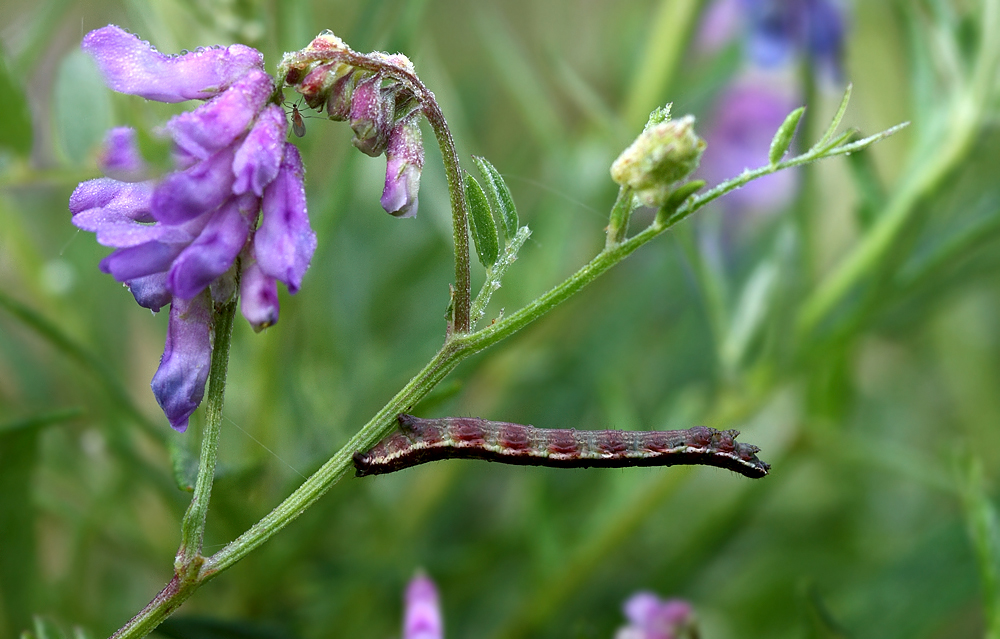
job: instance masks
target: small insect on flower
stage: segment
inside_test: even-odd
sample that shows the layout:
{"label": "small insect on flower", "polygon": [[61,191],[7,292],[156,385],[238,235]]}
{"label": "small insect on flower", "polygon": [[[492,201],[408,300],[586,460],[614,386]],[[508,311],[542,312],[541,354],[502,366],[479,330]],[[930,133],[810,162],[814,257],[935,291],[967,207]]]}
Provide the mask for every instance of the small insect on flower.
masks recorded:
{"label": "small insect on flower", "polygon": [[293,133],[298,137],[304,137],[306,130],[303,117],[300,112],[297,104],[292,104],[292,112],[291,116]]}

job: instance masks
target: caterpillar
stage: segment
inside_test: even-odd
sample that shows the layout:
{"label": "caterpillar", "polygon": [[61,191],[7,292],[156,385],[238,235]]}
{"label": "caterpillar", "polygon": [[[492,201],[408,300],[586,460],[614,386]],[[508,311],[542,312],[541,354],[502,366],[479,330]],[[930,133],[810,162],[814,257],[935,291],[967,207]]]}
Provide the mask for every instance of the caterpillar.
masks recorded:
{"label": "caterpillar", "polygon": [[756,457],[759,447],[735,441],[740,431],[732,430],[721,431],[701,426],[683,430],[661,431],[641,431],[550,429],[472,418],[449,417],[436,419],[423,419],[406,414],[398,414],[399,429],[367,451],[354,453],[353,460],[358,477],[394,472],[428,462],[452,458],[477,459],[517,465],[530,465],[569,468],[597,467],[608,468],[643,466],[706,465],[727,469],[751,478],[761,478],[768,474],[770,466]]}

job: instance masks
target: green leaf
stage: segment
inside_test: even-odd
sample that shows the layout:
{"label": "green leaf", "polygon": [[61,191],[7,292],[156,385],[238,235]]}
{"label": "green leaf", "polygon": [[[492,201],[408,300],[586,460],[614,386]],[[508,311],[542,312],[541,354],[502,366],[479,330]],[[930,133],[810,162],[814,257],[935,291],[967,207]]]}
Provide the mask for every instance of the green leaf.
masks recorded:
{"label": "green leaf", "polygon": [[23,157],[30,153],[32,145],[32,124],[28,104],[23,90],[15,80],[4,60],[0,57],[0,120],[3,124],[0,128],[0,147],[7,147],[17,154]]}
{"label": "green leaf", "polygon": [[176,484],[179,489],[186,492],[193,492],[197,477],[199,465],[199,457],[190,450],[188,442],[192,438],[177,434],[172,434],[168,440],[168,449],[171,461],[172,473]]}
{"label": "green leaf", "polygon": [[773,165],[777,164],[788,151],[795,133],[797,127],[805,110],[805,107],[800,107],[789,114],[777,131],[771,143],[769,154],[769,163]]}
{"label": "green leaf", "polygon": [[484,157],[472,156],[473,161],[484,179],[486,186],[485,191],[494,214],[498,217],[504,230],[505,239],[509,242],[517,234],[519,223],[518,214],[511,193],[499,172]]}
{"label": "green leaf", "polygon": [[840,105],[827,130],[819,141],[812,148],[817,149],[826,146],[835,133],[841,122],[848,106],[852,91],[852,85],[848,84]]}
{"label": "green leaf", "polygon": [[81,51],[74,51],[65,57],[58,71],[54,92],[55,126],[60,147],[70,162],[80,165],[86,161],[91,151],[101,140],[112,123],[110,98],[100,73],[91,57]]}
{"label": "green leaf", "polygon": [[469,221],[475,246],[481,263],[488,268],[495,264],[499,255],[499,244],[495,222],[486,196],[478,182],[472,175],[466,172],[465,177],[465,189],[470,214]]}
{"label": "green leaf", "polygon": [[981,596],[986,627],[984,636],[990,639],[1000,639],[1000,519],[994,506],[985,492],[982,461],[977,457],[969,456],[961,465],[960,471],[962,475],[961,492],[962,504],[967,528],[973,547],[980,574]]}

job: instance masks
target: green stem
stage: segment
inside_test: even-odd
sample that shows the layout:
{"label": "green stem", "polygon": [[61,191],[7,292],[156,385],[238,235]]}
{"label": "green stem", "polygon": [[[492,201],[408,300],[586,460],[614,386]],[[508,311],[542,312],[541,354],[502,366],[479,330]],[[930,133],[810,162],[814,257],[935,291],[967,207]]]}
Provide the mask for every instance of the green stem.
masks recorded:
{"label": "green stem", "polygon": [[204,568],[205,559],[201,554],[208,508],[215,471],[218,446],[221,433],[223,406],[233,323],[238,302],[234,299],[215,314],[214,338],[206,404],[206,423],[203,435],[199,470],[192,501],[181,523],[181,543],[175,559],[173,578],[148,605],[113,635],[112,639],[132,639],[146,636],[195,592],[206,579]]}
{"label": "green stem", "polygon": [[222,427],[224,398],[233,322],[238,302],[233,300],[222,308],[216,315],[215,330],[206,404],[206,416],[198,472],[191,503],[183,518],[181,528],[181,543],[175,562],[175,569],[179,571],[199,558],[202,550],[208,509],[215,472],[218,448]]}

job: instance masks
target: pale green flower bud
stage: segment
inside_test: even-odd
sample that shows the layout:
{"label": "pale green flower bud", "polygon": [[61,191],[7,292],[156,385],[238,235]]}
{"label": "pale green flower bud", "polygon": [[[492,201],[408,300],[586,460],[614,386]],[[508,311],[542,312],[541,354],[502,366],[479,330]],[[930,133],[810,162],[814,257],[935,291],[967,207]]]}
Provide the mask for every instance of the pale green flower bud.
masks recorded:
{"label": "pale green flower bud", "polygon": [[616,183],[631,188],[642,203],[647,206],[658,207],[664,204],[677,183],[696,171],[706,143],[694,133],[694,117],[689,115],[677,120],[670,120],[648,125],[641,135],[616,159],[611,168],[611,176]]}

